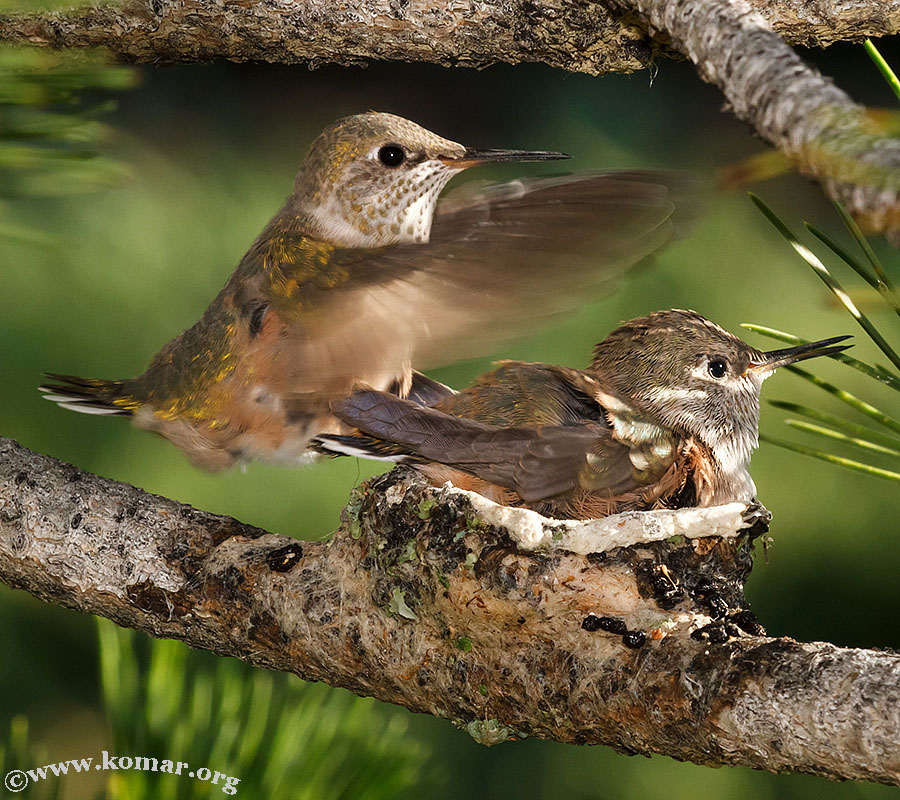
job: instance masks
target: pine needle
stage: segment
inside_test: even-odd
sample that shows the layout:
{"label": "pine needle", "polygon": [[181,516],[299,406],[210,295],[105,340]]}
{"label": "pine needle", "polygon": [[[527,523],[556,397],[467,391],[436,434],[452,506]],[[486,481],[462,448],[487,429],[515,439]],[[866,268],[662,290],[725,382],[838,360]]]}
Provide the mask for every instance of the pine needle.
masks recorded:
{"label": "pine needle", "polygon": [[800,376],[814,385],[822,389],[856,410],[895,432],[900,433],[900,421],[893,418],[878,409],[846,391],[839,388],[825,380],[793,365],[789,365],[784,368]]}
{"label": "pine needle", "polygon": [[802,445],[773,438],[762,434],[760,440],[774,445],[819,459],[842,467],[873,476],[900,482],[900,473],[872,466],[867,464],[842,457]]}
{"label": "pine needle", "polygon": [[900,450],[882,446],[857,437],[850,436],[840,431],[795,419],[788,419],[784,422],[792,428],[844,443],[852,446],[890,456],[900,459]]}
{"label": "pine needle", "polygon": [[881,74],[894,92],[896,96],[900,99],[900,81],[892,69],[877,49],[872,40],[867,38],[864,42],[864,48]]}
{"label": "pine needle", "polygon": [[[866,375],[887,385],[900,392],[900,377],[889,371],[881,365],[871,365],[844,353],[839,353],[828,356],[834,360],[839,361],[861,372]],[[748,323],[742,323],[741,327],[776,340],[792,344],[804,344],[810,341],[769,327]]]}
{"label": "pine needle", "polygon": [[886,341],[867,317],[858,309],[849,296],[831,274],[819,258],[807,247],[801,243],[787,225],[758,197],[751,193],[750,198],[770,222],[815,272],[858,323],[898,370],[900,370],[900,357]]}
{"label": "pine needle", "polygon": [[767,401],[773,407],[816,420],[849,435],[883,447],[885,452],[896,453],[900,456],[900,439],[887,435],[866,426],[854,423],[842,418],[802,405],[786,401],[774,400]]}

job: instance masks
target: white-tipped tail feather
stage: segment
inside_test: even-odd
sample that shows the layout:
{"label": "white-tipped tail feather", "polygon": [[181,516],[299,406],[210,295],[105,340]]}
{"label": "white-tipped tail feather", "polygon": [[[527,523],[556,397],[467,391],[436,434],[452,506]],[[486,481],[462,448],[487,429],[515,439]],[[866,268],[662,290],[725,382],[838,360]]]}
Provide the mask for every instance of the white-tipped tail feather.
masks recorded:
{"label": "white-tipped tail feather", "polygon": [[86,414],[99,415],[127,415],[129,412],[120,409],[90,405],[85,401],[76,400],[55,394],[44,394],[43,399],[49,400],[55,402],[61,408]]}
{"label": "white-tipped tail feather", "polygon": [[88,379],[72,376],[47,373],[47,377],[61,382],[37,387],[45,399],[54,402],[62,408],[86,414],[112,416],[126,416],[133,414],[133,408],[129,405],[120,404],[123,399],[127,399],[121,381],[105,381],[97,379]]}
{"label": "white-tipped tail feather", "polygon": [[394,463],[404,463],[415,459],[407,454],[379,452],[378,448],[372,445],[373,440],[363,437],[331,435],[322,435],[311,440],[309,447],[317,452],[328,455],[337,455],[355,457]]}

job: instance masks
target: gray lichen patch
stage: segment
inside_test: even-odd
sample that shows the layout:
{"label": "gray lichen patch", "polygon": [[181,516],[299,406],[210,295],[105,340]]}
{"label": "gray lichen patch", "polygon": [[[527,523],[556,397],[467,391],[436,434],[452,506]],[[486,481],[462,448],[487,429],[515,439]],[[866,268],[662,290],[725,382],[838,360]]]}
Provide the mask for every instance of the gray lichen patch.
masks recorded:
{"label": "gray lichen patch", "polygon": [[369,484],[370,506],[361,506],[368,530],[378,532],[368,541],[377,554],[375,564],[389,575],[394,588],[413,575],[419,584],[414,596],[422,596],[422,569],[409,563],[409,552],[416,551],[430,577],[426,594],[459,629],[467,626],[473,617],[485,615],[500,625],[539,635],[546,622],[558,637],[557,621],[567,617],[577,622],[568,635],[581,642],[580,623],[587,614],[622,618],[631,630],[651,627],[659,639],[679,628],[687,630],[745,608],[742,587],[750,569],[752,536],[748,533],[729,539],[708,540],[702,549],[687,541],[646,543],[632,548],[620,548],[601,556],[560,552],[523,552],[511,541],[506,529],[485,522],[462,495],[431,489],[410,470],[398,469]]}
{"label": "gray lichen patch", "polygon": [[519,739],[526,738],[524,734],[505,725],[496,719],[474,720],[464,724],[465,731],[477,742],[488,747],[512,739]]}

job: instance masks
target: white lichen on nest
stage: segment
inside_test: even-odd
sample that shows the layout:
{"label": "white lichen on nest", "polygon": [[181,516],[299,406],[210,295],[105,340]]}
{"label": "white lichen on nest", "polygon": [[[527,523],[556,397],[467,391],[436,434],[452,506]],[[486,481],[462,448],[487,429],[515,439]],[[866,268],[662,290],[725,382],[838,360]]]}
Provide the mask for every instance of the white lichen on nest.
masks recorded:
{"label": "white lichen on nest", "polygon": [[710,507],[626,512],[595,520],[562,520],[549,518],[531,510],[500,505],[475,492],[459,489],[447,482],[440,491],[445,495],[460,495],[465,497],[480,519],[491,525],[504,528],[521,550],[557,549],[583,555],[605,552],[617,548],[665,540],[678,535],[690,539],[715,538],[734,538],[751,525],[744,516],[748,509],[748,503],[736,502]]}

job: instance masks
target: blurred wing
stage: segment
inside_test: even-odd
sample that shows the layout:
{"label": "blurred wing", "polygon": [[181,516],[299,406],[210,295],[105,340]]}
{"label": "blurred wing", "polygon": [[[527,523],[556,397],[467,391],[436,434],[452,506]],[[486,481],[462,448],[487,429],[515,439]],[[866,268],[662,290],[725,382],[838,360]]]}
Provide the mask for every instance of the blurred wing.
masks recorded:
{"label": "blurred wing", "polygon": [[316,290],[303,314],[289,322],[297,368],[292,382],[297,393],[313,392],[330,383],[356,379],[383,387],[382,374],[395,374],[407,365],[422,368],[494,351],[504,338],[532,329],[542,319],[607,293],[621,272],[652,253],[671,238],[678,223],[674,218],[678,197],[691,196],[694,181],[681,173],[633,173],[579,174],[486,185],[465,185],[439,202],[428,244],[395,246],[374,251],[343,250],[333,257],[349,276],[332,289]]}
{"label": "blurred wing", "polygon": [[[361,390],[334,404],[332,409],[340,419],[366,433],[352,450],[356,455],[367,451],[378,457],[408,455],[454,467],[516,492],[527,502],[545,500],[582,489],[617,496],[640,488],[649,482],[647,472],[637,469],[631,458],[632,448],[614,438],[609,426],[601,422],[590,421],[577,425],[546,426],[538,428],[502,428],[452,416],[381,391]],[[321,436],[316,443],[317,448],[326,452],[351,452],[354,436]],[[337,445],[329,448],[329,439]]]}

